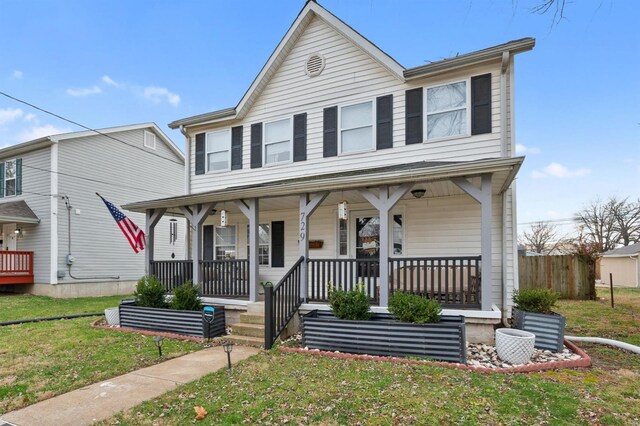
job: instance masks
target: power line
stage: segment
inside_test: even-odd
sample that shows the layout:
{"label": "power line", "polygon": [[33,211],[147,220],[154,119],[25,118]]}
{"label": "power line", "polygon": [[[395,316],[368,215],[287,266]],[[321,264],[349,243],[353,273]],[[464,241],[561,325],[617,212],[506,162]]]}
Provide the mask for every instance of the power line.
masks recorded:
{"label": "power line", "polygon": [[183,165],[181,162],[172,159],[161,155],[130,144],[126,142],[107,134],[103,133],[98,130],[88,127],[77,122],[45,109],[10,95],[4,92],[0,91],[0,94],[8,98],[45,113],[67,122],[96,133],[97,134],[101,135],[130,147],[137,149],[147,154],[152,155],[165,160],[172,162],[176,164]]}

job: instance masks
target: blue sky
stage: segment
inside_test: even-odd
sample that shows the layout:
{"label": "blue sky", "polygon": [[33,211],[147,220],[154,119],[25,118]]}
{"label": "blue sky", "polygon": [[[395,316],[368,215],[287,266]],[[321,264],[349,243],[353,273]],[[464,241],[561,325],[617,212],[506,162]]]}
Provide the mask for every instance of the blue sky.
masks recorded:
{"label": "blue sky", "polygon": [[[640,197],[640,3],[632,0],[597,0],[568,3],[564,20],[552,27],[552,15],[532,15],[530,8],[543,0],[463,0],[457,1],[325,0],[319,2],[407,67],[529,36],[537,38],[535,50],[516,56],[516,128],[519,150],[528,157],[518,177],[518,221],[523,224],[538,220],[568,219],[588,201],[610,195]],[[183,145],[182,135],[165,127],[172,120],[236,105],[305,2],[301,1],[61,1],[1,0],[0,35],[4,43],[0,52],[0,90],[93,128],[156,121],[179,146]],[[0,147],[48,134],[82,129],[0,96]]]}

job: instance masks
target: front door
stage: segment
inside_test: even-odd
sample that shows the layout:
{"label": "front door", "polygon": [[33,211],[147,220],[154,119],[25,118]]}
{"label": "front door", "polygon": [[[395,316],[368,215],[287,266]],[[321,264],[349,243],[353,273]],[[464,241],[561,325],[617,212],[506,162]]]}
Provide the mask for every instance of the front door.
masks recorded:
{"label": "front door", "polygon": [[380,222],[378,216],[370,215],[365,215],[355,216],[355,236],[354,240],[355,244],[356,270],[357,276],[355,281],[364,283],[367,293],[375,299],[377,279],[379,275],[379,258],[380,236]]}
{"label": "front door", "polygon": [[16,225],[15,223],[3,224],[3,232],[4,236],[3,240],[4,250],[16,251]]}

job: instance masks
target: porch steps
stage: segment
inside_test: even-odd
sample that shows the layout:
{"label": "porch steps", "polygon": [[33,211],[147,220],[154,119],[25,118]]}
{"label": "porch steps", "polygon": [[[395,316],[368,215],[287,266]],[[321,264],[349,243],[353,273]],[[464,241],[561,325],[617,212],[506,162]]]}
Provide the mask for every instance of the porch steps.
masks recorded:
{"label": "porch steps", "polygon": [[234,342],[234,343],[257,347],[263,347],[264,343],[265,328],[264,323],[264,311],[260,309],[262,306],[255,304],[259,306],[255,306],[246,313],[240,313],[240,322],[230,325],[233,334],[227,336],[226,339]]}
{"label": "porch steps", "polygon": [[247,313],[244,313],[240,314],[240,319],[241,323],[248,324],[259,324],[263,325],[264,323],[264,314],[260,315],[258,315]]}
{"label": "porch steps", "polygon": [[254,347],[260,348],[264,348],[264,337],[256,338],[258,337],[243,336],[233,334],[225,336],[225,340],[234,342],[235,344]]}
{"label": "porch steps", "polygon": [[259,324],[239,323],[231,325],[233,335],[242,336],[261,338],[264,338],[264,331],[265,329],[264,325]]}

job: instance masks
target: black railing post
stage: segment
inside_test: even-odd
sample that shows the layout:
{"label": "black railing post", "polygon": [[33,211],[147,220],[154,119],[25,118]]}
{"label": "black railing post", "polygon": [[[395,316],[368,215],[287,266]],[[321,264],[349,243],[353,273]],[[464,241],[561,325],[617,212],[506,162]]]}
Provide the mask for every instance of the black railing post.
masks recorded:
{"label": "black railing post", "polygon": [[275,321],[273,309],[273,285],[264,285],[265,297],[265,341],[264,345],[265,349],[271,349],[274,339],[275,325],[274,321]]}

